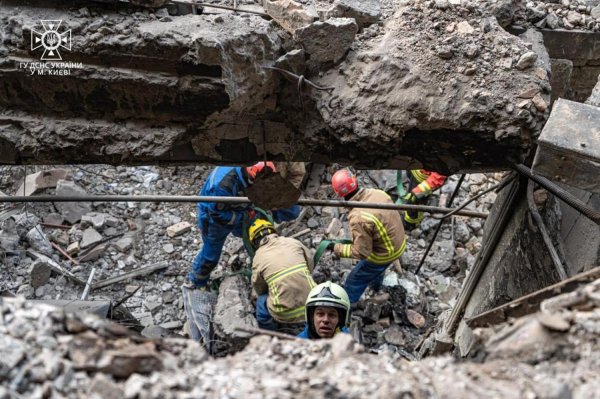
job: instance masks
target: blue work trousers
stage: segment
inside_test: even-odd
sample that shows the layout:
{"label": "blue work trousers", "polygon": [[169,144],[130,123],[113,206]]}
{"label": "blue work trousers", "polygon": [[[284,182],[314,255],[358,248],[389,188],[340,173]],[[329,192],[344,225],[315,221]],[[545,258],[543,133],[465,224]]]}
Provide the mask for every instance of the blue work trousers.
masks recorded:
{"label": "blue work trousers", "polygon": [[385,271],[390,264],[382,265],[375,264],[365,260],[361,260],[354,268],[347,277],[345,283],[344,287],[352,304],[356,303],[364,292],[366,288],[370,285],[376,290],[380,288],[382,283]]}
{"label": "blue work trousers", "polygon": [[201,249],[196,256],[192,264],[192,270],[188,276],[189,280],[195,285],[199,287],[205,286],[209,280],[210,274],[218,264],[226,238],[230,233],[241,238],[242,234],[242,222],[234,225],[221,224],[206,216],[201,216],[198,223],[201,233],[203,244]]}
{"label": "blue work trousers", "polygon": [[264,294],[259,296],[258,295],[256,306],[256,317],[259,327],[263,329],[275,331],[278,329],[278,324],[273,318],[269,312],[267,305],[268,294]]}

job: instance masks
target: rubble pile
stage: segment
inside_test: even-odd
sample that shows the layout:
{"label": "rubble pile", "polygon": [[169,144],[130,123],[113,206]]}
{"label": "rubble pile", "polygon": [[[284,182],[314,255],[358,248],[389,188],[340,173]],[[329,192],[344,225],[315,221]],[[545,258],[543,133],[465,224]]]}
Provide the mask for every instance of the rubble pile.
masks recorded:
{"label": "rubble pile", "polygon": [[526,1],[526,17],[528,22],[533,24],[540,29],[549,29],[584,30],[596,32],[600,32],[600,1],[596,0],[547,0],[543,1]]}
{"label": "rubble pile", "polygon": [[4,299],[1,303],[0,345],[3,355],[0,359],[0,397],[49,397],[54,394],[70,397],[180,398],[199,397],[373,397],[413,397],[490,398],[494,397],[593,398],[600,390],[597,376],[600,371],[598,332],[600,328],[600,280],[572,292],[542,302],[541,312],[491,329],[475,330],[481,341],[477,359],[458,361],[448,357],[429,358],[421,361],[409,361],[389,351],[375,356],[344,333],[331,340],[317,341],[281,341],[276,338],[254,337],[243,351],[227,358],[212,359],[194,341],[175,338],[148,340],[119,326],[92,316],[78,317],[45,305],[30,305],[19,299]]}
{"label": "rubble pile", "polygon": [[[0,245],[2,252],[0,290],[34,299],[79,299],[85,287],[51,266],[56,265],[70,272],[81,282],[85,282],[95,267],[94,284],[150,266],[156,266],[151,273],[91,290],[87,300],[118,302],[125,298],[124,306],[130,314],[120,318],[122,324],[145,330],[144,335],[161,336],[180,332],[185,320],[180,288],[201,245],[200,235],[196,223],[196,208],[194,203],[101,203],[55,202],[14,206],[6,204],[1,216]],[[441,312],[451,307],[466,272],[480,248],[483,220],[455,216],[445,223],[418,277],[413,274],[439,221],[426,218],[420,227],[408,233],[408,248],[398,267],[390,268],[382,289],[377,292],[369,291],[355,312],[354,325],[357,339],[378,351],[390,349],[412,353],[424,334],[434,325]],[[45,176],[43,186],[24,185],[27,191],[53,195],[115,194],[126,195],[196,195],[210,169],[203,166],[174,168],[87,166],[58,169],[47,167],[33,175]],[[279,233],[288,236],[299,234],[298,239],[314,251],[322,239],[350,237],[345,208],[305,207],[297,220],[279,225]],[[241,239],[229,236],[219,266],[213,273],[213,279],[245,267],[249,261]],[[315,268],[314,276],[317,283],[329,280],[341,283],[354,264],[351,260],[335,258],[327,252]],[[325,199],[333,198],[330,181],[333,168],[314,164],[305,184],[305,197]],[[397,172],[389,171],[358,171],[359,181],[363,186],[381,188],[396,197]],[[467,176],[454,205],[460,204],[470,196],[495,184],[500,175],[471,174]],[[0,189],[8,194],[22,190],[23,177],[12,168],[4,167]],[[241,297],[240,309],[254,311],[250,299],[253,295],[249,284],[234,284],[227,289],[236,291],[223,299]],[[221,340],[231,342],[241,337],[228,330],[232,320],[239,317],[236,312],[222,312],[217,331]],[[457,178],[453,175],[444,187],[430,199],[431,205],[444,205],[455,187]],[[473,210],[488,211],[496,195],[492,192],[466,207]],[[223,303],[218,308],[226,310],[234,305]],[[58,248],[75,259],[76,263],[61,254]],[[241,348],[237,342],[222,347]]]}

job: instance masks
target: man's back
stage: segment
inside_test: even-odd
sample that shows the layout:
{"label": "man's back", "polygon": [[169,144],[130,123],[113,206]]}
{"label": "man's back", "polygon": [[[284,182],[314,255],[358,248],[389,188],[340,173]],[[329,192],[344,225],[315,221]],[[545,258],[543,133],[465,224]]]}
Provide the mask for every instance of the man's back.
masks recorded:
{"label": "man's back", "polygon": [[315,284],[311,276],[313,266],[310,252],[299,240],[273,235],[269,235],[258,249],[253,260],[253,285],[258,294],[269,292],[269,297],[267,304],[271,313],[276,320],[282,322],[295,322],[302,321],[304,317],[304,304],[309,291]]}

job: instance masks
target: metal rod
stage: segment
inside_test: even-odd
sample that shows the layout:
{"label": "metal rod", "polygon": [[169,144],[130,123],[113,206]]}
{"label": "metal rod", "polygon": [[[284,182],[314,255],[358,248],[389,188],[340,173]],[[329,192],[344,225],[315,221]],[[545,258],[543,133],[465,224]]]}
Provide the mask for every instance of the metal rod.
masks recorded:
{"label": "metal rod", "polygon": [[[213,4],[204,3],[200,2],[194,2],[193,4],[197,6],[213,8],[228,10],[236,12],[243,12],[258,15],[262,17],[268,18],[271,19],[271,16],[268,14],[256,11],[244,9],[241,9],[236,7],[232,7]],[[176,3],[176,0],[172,2]]]}
{"label": "metal rod", "polygon": [[512,166],[516,171],[534,181],[566,203],[568,205],[575,209],[598,225],[600,225],[600,211],[594,209],[581,201],[554,183],[544,177],[533,174],[529,168],[522,164],[516,164]]}
{"label": "metal rod", "polygon": [[[422,266],[430,251],[440,231],[443,224],[447,218],[445,218],[440,220],[425,252],[421,259],[417,268],[414,274],[418,275]],[[447,204],[449,208],[457,195],[464,180],[466,175],[462,174],[460,176],[456,186]]]}
{"label": "metal rod", "polygon": [[[0,197],[0,203],[5,202],[107,202],[189,202],[187,203],[208,202],[234,204],[251,204],[252,202],[246,197],[197,196],[155,196],[145,195],[133,196],[109,195],[87,196],[61,196],[42,195],[38,196],[18,196]],[[375,209],[408,210],[435,213],[447,213],[455,210],[450,208],[419,205],[380,203],[368,203],[356,201],[332,200],[299,199],[296,204],[304,206],[320,206]],[[488,212],[482,212],[462,210],[456,213],[458,215],[481,218],[487,218]]]}
{"label": "metal rod", "polygon": [[92,283],[94,275],[96,271],[96,269],[94,266],[91,271],[86,284],[82,295],[81,298],[82,301],[87,299],[87,297],[92,286]]}
{"label": "metal rod", "polygon": [[55,243],[54,242],[50,242],[50,243],[54,249],[55,249],[71,262],[76,265],[79,265],[79,261],[75,259],[72,258],[65,250]]}
{"label": "metal rod", "polygon": [[67,230],[72,228],[72,226],[61,225],[48,223],[40,223],[40,225],[44,227],[55,228],[63,229]]}
{"label": "metal rod", "polygon": [[549,235],[544,222],[538,210],[533,197],[534,181],[529,179],[527,190],[527,199],[529,210],[535,223],[540,231],[545,245],[547,248],[555,268],[561,281],[567,279],[567,274],[564,268],[563,264]]}
{"label": "metal rod", "polygon": [[243,332],[266,335],[283,339],[287,340],[306,341],[301,338],[291,335],[283,333],[251,327],[236,326],[234,330]]}

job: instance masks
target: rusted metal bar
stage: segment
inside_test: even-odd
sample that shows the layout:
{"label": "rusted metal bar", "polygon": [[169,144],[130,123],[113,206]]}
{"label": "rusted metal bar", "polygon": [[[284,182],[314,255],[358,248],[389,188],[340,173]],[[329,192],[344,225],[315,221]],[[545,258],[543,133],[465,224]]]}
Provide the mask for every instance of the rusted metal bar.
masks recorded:
{"label": "rusted metal bar", "polygon": [[[109,195],[87,196],[61,196],[41,195],[39,196],[18,196],[0,197],[0,203],[5,202],[21,202],[25,203],[30,202],[163,202],[167,203],[172,202],[177,203],[181,202],[188,203],[206,202],[236,204],[253,204],[247,197],[196,196],[157,196],[145,195],[131,196]],[[398,210],[419,211],[431,213],[446,213],[456,211],[450,208],[419,205],[380,203],[368,203],[356,201],[332,200],[298,199],[297,204],[303,206],[327,206],[332,207],[384,209]],[[482,218],[487,218],[488,212],[482,212],[465,210],[461,210],[453,214],[471,217]]]}
{"label": "rusted metal bar", "polygon": [[531,179],[528,183],[527,192],[527,200],[530,213],[542,236],[542,238],[552,260],[560,280],[565,280],[568,276],[566,272],[561,259],[556,250],[547,230],[544,222],[538,210],[533,197],[534,182]]}
{"label": "rusted metal bar", "polygon": [[40,225],[44,227],[55,228],[65,229],[66,230],[71,229],[72,226],[60,225],[48,223],[40,223]]}
{"label": "rusted metal bar", "polygon": [[74,264],[77,265],[79,265],[79,261],[75,259],[74,259],[63,249],[60,246],[53,242],[50,242],[50,243],[54,249],[55,249],[59,252],[70,261]]}
{"label": "rusted metal bar", "polygon": [[468,326],[472,328],[479,327],[483,327],[500,323],[506,320],[510,317],[519,317],[536,312],[539,308],[542,301],[555,296],[559,294],[573,291],[580,286],[600,278],[600,266],[595,268],[578,274],[565,280],[529,294],[465,320]]}
{"label": "rusted metal bar", "polygon": [[289,340],[304,341],[303,339],[292,335],[287,334],[274,331],[266,330],[258,328],[238,326],[234,329],[237,331],[250,333],[255,334],[260,334],[275,337],[282,339]]}

